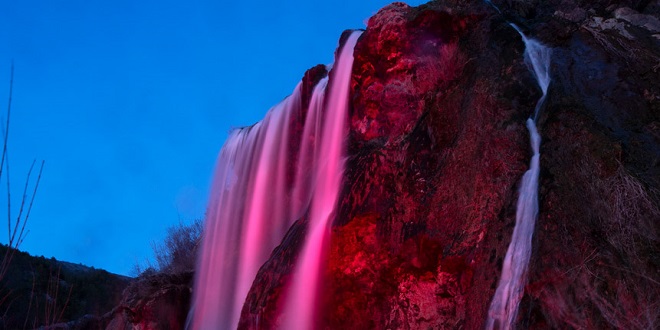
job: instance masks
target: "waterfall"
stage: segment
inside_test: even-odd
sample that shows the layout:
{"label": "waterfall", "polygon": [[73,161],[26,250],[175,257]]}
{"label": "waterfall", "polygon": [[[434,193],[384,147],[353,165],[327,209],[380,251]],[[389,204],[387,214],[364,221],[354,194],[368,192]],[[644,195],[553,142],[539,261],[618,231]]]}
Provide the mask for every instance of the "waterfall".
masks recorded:
{"label": "waterfall", "polygon": [[525,61],[534,75],[542,91],[542,96],[537,102],[533,115],[525,122],[530,134],[530,142],[533,152],[528,171],[522,177],[517,205],[516,222],[511,240],[502,267],[499,283],[489,309],[486,329],[512,329],[515,323],[519,303],[523,295],[528,264],[531,255],[532,239],[535,224],[538,214],[538,180],[540,169],[540,145],[541,139],[535,123],[538,117],[540,109],[546,97],[548,86],[550,82],[549,69],[551,54],[551,50],[535,40],[527,38],[518,27],[512,24],[522,37],[526,47],[524,55]]}
{"label": "waterfall", "polygon": [[542,91],[542,97],[537,102],[533,117],[532,117],[535,123],[538,118],[540,108],[545,100],[547,94],[547,90],[550,83],[549,69],[552,52],[550,48],[546,47],[536,40],[527,38],[523,32],[514,24],[510,24],[521,36],[526,46],[524,54],[525,61],[534,75]]}
{"label": "waterfall", "polygon": [[325,254],[330,238],[330,226],[335,215],[335,210],[340,190],[344,167],[344,138],[347,133],[347,111],[349,106],[348,99],[351,72],[353,61],[353,49],[361,33],[357,31],[351,34],[345,44],[335,69],[335,74],[330,90],[326,111],[330,115],[325,118],[323,130],[323,143],[320,148],[320,155],[324,156],[316,166],[316,184],[313,194],[314,198],[311,203],[310,216],[307,238],[298,259],[292,282],[290,295],[285,307],[285,329],[297,330],[314,329],[318,300],[318,292],[321,282],[322,273],[326,258]]}
{"label": "waterfall", "polygon": [[[220,153],[212,185],[201,251],[198,261],[191,311],[187,327],[194,329],[229,329],[237,327],[244,302],[259,269],[282,239],[291,225],[303,215],[308,214],[308,235],[295,270],[291,305],[298,317],[302,309],[306,310],[304,322],[290,323],[292,329],[307,327],[312,321],[316,295],[304,294],[318,291],[318,277],[322,268],[323,247],[328,238],[325,230],[333,218],[343,172],[344,145],[347,123],[348,99],[353,49],[360,32],[352,32],[337,59],[330,78],[324,78],[315,87],[307,109],[302,109],[301,84],[296,87],[291,95],[270,110],[262,121],[250,127],[232,131]],[[306,117],[300,140],[295,139],[290,123],[304,112]],[[326,86],[330,87],[330,96],[326,99]]]}

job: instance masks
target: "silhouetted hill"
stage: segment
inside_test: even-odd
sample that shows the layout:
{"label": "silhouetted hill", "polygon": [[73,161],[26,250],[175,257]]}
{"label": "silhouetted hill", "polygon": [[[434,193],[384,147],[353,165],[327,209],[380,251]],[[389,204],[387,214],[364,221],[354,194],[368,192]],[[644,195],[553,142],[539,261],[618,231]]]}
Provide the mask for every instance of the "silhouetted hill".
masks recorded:
{"label": "silhouetted hill", "polygon": [[[100,315],[110,311],[121,299],[122,292],[132,280],[132,278],[111,273],[101,269],[57,260],[53,258],[35,257],[20,251],[16,251],[9,267],[7,274],[0,281],[0,329],[16,329],[31,328],[79,319],[88,314]],[[0,245],[0,256],[5,256],[7,252],[7,245]]]}

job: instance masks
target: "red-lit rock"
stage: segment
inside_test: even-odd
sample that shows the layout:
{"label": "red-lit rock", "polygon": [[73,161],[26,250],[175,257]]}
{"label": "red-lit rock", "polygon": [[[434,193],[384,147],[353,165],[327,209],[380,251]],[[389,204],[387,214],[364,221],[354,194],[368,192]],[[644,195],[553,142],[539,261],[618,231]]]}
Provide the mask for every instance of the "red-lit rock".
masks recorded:
{"label": "red-lit rock", "polygon": [[[352,223],[369,215],[373,228],[372,244],[378,248],[368,252],[361,271],[351,270],[350,253],[332,249],[330,269],[345,268],[328,274],[329,288],[326,321],[332,328],[361,328],[353,325],[356,319],[366,318],[361,324],[370,328],[414,329],[435,328],[481,328],[499,270],[498,259],[504,255],[507,242],[501,233],[513,222],[516,183],[525,170],[528,157],[526,130],[522,124],[535,103],[534,82],[522,62],[522,47],[515,38],[488,39],[483,36],[493,34],[487,6],[447,8],[438,4],[414,9],[399,5],[390,5],[373,17],[356,51],[353,93],[355,98],[346,177],[347,186],[338,221],[347,225],[338,228],[333,237],[332,246],[352,246],[343,233]],[[501,80],[502,73],[509,73],[513,79]]]}
{"label": "red-lit rock", "polygon": [[[660,292],[660,192],[660,43],[647,24],[660,14],[658,1],[626,1],[610,7],[610,1],[594,1],[584,6],[572,1],[493,1],[501,9],[501,15],[484,1],[445,0],[413,8],[399,2],[385,7],[372,18],[355,49],[345,179],[329,249],[319,327],[334,329],[483,329],[515,222],[517,187],[530,159],[529,138],[524,124],[541,94],[535,80],[523,61],[524,42],[506,20],[516,22],[526,33],[553,47],[550,91],[537,123],[541,137],[540,215],[536,225],[528,279],[517,320],[518,328],[543,329],[551,328],[626,329],[658,327]],[[295,223],[258,273],[243,307],[239,329],[271,329],[282,325],[281,311],[296,258],[306,233],[305,217]],[[156,329],[159,311],[170,309],[143,302],[119,314],[118,324],[139,324]],[[327,74],[321,65],[306,73],[302,87],[303,103],[308,101],[313,85]],[[305,115],[301,113],[292,124],[291,144],[297,145]],[[168,296],[155,289],[140,301],[149,302]],[[297,156],[292,148],[292,165]],[[178,306],[187,313],[187,304]]]}
{"label": "red-lit rock", "polygon": [[[524,44],[505,19],[516,22],[527,33],[554,48],[550,91],[538,124],[543,139],[541,149],[540,211],[526,289],[517,321],[519,328],[648,328],[659,313],[652,306],[660,299],[659,274],[660,268],[658,190],[660,186],[660,77],[658,73],[658,40],[648,29],[616,16],[617,7],[598,0],[589,8],[566,2],[494,1],[502,11],[501,15],[484,2],[435,1],[415,9],[399,2],[385,7],[371,19],[355,50],[350,128],[344,190],[333,230],[320,326],[335,329],[482,329],[514,225],[518,183],[530,160],[529,141],[524,124],[541,93],[523,61]],[[258,274],[243,311],[241,328],[267,328],[278,325],[278,305],[300,241],[285,240]],[[623,4],[644,15],[658,16],[659,4],[629,1]],[[295,225],[286,237],[297,237],[302,229]]]}

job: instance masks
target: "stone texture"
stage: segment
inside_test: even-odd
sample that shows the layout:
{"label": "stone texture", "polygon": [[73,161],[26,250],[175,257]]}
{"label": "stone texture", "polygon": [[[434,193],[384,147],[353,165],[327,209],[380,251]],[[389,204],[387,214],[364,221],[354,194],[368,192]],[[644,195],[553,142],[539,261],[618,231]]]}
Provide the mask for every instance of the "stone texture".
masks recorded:
{"label": "stone texture", "polygon": [[118,307],[104,317],[106,325],[105,329],[112,330],[144,330],[167,329],[180,329],[184,327],[190,305],[192,286],[192,272],[177,274],[161,274],[149,275],[139,278],[124,291],[124,297]]}
{"label": "stone texture", "polygon": [[641,14],[634,10],[630,8],[626,7],[622,7],[617,9],[613,12],[615,18],[624,20],[633,25],[644,28],[650,31],[655,33],[660,32],[660,20],[656,17],[649,15]]}
{"label": "stone texture", "polygon": [[[586,4],[565,0],[521,0],[493,1],[500,13],[484,2],[436,1],[414,8],[399,2],[386,6],[371,19],[356,47],[351,88],[351,107],[345,179],[329,249],[319,329],[482,329],[514,225],[518,183],[530,160],[529,138],[524,124],[542,93],[523,60],[524,43],[508,22],[515,22],[526,33],[553,48],[550,91],[538,121],[541,138],[540,211],[526,287],[517,321],[518,328],[647,329],[658,327],[660,292],[660,101],[660,43],[654,31],[660,7],[657,1],[593,1]],[[276,329],[281,323],[281,308],[295,260],[305,234],[305,217],[295,223],[257,275],[242,312],[239,329]],[[154,321],[155,313],[138,308],[159,297],[175,300],[156,287],[116,312],[115,324],[150,328],[167,327]],[[316,82],[327,74],[322,66],[308,71],[303,82],[303,103]],[[302,112],[293,127],[305,121]]]}
{"label": "stone texture", "polygon": [[[597,1],[587,8],[570,1],[496,1],[502,15],[483,2],[434,1],[414,9],[400,2],[385,7],[369,20],[367,29],[356,46],[351,92],[352,106],[345,184],[330,247],[321,327],[336,329],[482,329],[514,224],[518,182],[531,156],[525,122],[541,93],[522,59],[524,44],[505,19],[516,22],[525,32],[554,48],[550,93],[539,120],[542,143],[540,210],[529,276],[518,319],[520,328],[652,328],[658,314],[652,307],[659,298],[658,198],[660,171],[658,42],[645,24],[657,15],[655,3],[627,1],[612,7],[608,1]],[[251,291],[258,299],[249,296],[243,318],[257,320],[259,301],[278,301],[297,247],[284,242],[262,269]],[[272,306],[265,323],[243,322],[241,328],[267,328],[278,324]]]}

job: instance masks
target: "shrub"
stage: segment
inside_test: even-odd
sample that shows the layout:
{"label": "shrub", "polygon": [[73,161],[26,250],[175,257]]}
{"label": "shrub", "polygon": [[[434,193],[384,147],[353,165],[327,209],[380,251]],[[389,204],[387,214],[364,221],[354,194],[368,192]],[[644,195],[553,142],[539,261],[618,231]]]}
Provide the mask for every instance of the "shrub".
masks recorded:
{"label": "shrub", "polygon": [[151,243],[154,253],[158,271],[169,273],[178,273],[186,271],[194,270],[198,247],[201,240],[201,235],[203,231],[203,222],[200,218],[189,224],[180,223],[167,229],[167,235],[165,239],[162,243]]}
{"label": "shrub", "polygon": [[[571,176],[577,183],[577,188],[584,197],[584,208],[588,216],[576,218],[590,220],[575,224],[582,231],[583,242],[563,242],[564,246],[589,247],[584,254],[584,258],[573,267],[558,275],[565,278],[544,288],[543,303],[548,311],[548,320],[553,328],[597,329],[602,328],[627,329],[657,329],[660,322],[660,282],[658,275],[660,236],[659,232],[660,206],[659,194],[651,185],[627,170],[623,164],[615,163],[616,168],[610,173],[585,157],[576,167],[580,171]],[[568,238],[572,235],[567,232],[564,237]]]}

